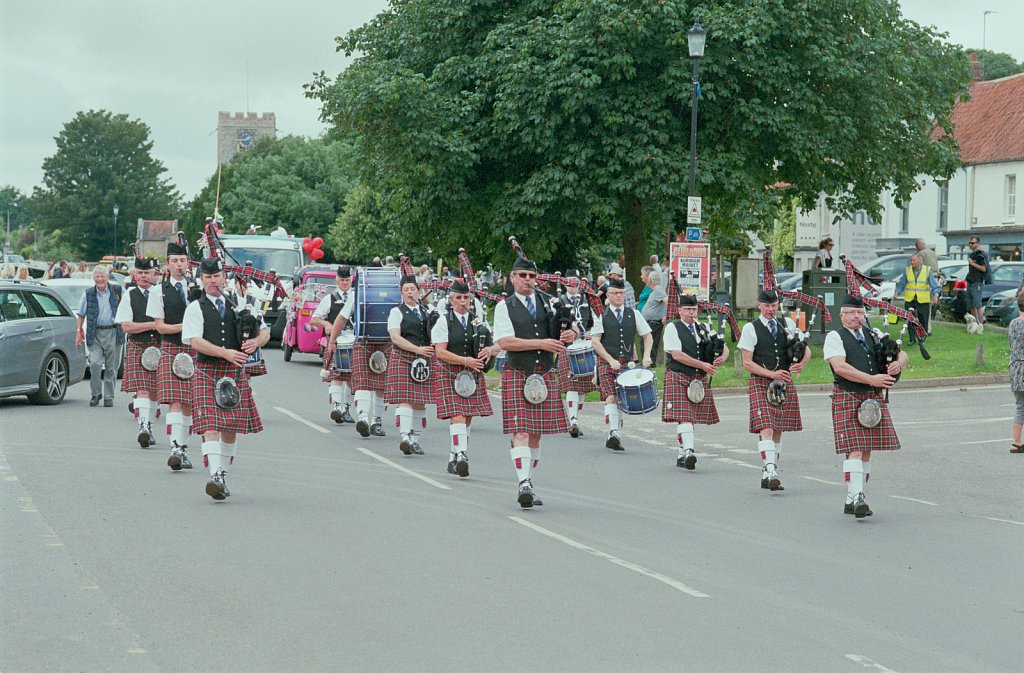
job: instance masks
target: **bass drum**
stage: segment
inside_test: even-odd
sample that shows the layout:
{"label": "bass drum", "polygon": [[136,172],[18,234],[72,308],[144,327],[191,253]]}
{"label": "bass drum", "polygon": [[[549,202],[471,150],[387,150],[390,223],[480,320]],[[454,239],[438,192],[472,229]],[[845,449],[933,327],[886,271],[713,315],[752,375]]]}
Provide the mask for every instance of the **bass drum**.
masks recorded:
{"label": "bass drum", "polygon": [[402,303],[400,284],[401,272],[399,268],[368,268],[362,267],[357,270],[356,301],[354,312],[354,330],[357,340],[382,341],[390,341],[387,326],[388,317],[391,309]]}

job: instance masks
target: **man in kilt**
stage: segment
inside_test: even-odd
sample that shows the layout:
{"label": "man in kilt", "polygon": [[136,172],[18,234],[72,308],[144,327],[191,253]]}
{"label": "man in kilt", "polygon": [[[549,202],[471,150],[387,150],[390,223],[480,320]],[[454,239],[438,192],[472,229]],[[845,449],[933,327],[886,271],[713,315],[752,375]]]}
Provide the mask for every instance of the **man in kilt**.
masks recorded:
{"label": "man in kilt", "polygon": [[625,306],[626,292],[622,279],[610,279],[607,294],[609,305],[599,320],[595,321],[591,334],[594,347],[597,354],[597,378],[601,397],[605,403],[605,420],[607,431],[606,447],[616,451],[624,450],[619,433],[622,426],[617,394],[616,379],[626,364],[635,362],[635,336],[640,335],[643,345],[642,365],[648,368],[652,365],[651,353],[653,344],[650,326],[637,309]]}
{"label": "man in kilt", "polygon": [[[572,375],[568,354],[557,358],[558,372],[565,386],[565,410],[570,426],[569,433],[572,438],[577,438],[583,434],[578,422],[578,414],[582,411],[585,395],[598,389],[595,382],[596,372],[593,376],[577,377]],[[567,286],[565,294],[560,297],[562,303],[571,307],[574,314],[578,314],[581,320],[580,325],[584,331],[579,338],[588,342],[592,339],[590,332],[594,324],[594,319],[590,306],[581,293],[579,286]],[[572,270],[565,275],[569,278],[579,278],[578,271]]]}
{"label": "man in kilt", "polygon": [[[239,311],[247,308],[254,315],[258,313],[262,316],[256,297],[248,294],[246,276],[242,274],[228,273],[227,278],[227,287],[224,293],[225,298],[233,303]],[[250,378],[267,375],[268,371],[265,359],[262,358],[262,350],[255,357],[259,359],[247,362],[245,369]]]}
{"label": "man in kilt", "polygon": [[[832,412],[836,453],[846,455],[842,468],[847,486],[847,495],[843,513],[860,518],[873,515],[865,500],[864,490],[870,474],[869,462],[872,451],[893,451],[901,449],[888,408],[885,391],[893,386],[909,359],[906,351],[901,351],[896,361],[889,363],[884,371],[879,368],[875,353],[880,347],[873,331],[863,328],[866,321],[863,300],[847,295],[840,310],[841,328],[827,333],[823,348],[823,355],[833,371],[834,377]],[[873,428],[860,423],[858,411],[866,400],[875,400],[880,410],[880,420]]]}
{"label": "man in kilt", "polygon": [[[224,500],[230,493],[226,484],[226,467],[233,463],[236,452],[236,435],[259,433],[263,429],[244,365],[250,355],[269,341],[270,331],[259,316],[257,333],[244,341],[241,335],[241,320],[233,302],[223,296],[226,280],[221,260],[216,257],[202,259],[200,271],[204,294],[186,309],[181,338],[196,350],[196,371],[190,381],[196,433],[203,436],[202,448],[204,463],[210,471],[211,479],[206,486],[206,493],[215,500]],[[238,394],[237,403],[232,406],[217,398],[216,389],[218,382],[226,377],[234,381]]]}
{"label": "man in kilt", "polygon": [[[344,311],[346,326],[350,320],[354,306],[354,294],[351,289],[353,279],[351,268],[347,265],[342,265],[337,268],[336,289],[322,298],[308,323],[314,328],[322,328],[325,335],[330,336],[335,321]],[[350,412],[351,398],[351,371],[341,372],[334,367],[334,348],[325,348],[322,372],[327,372],[323,379],[329,386],[329,402],[331,406],[330,418],[337,423],[356,423]]]}
{"label": "man in kilt", "polygon": [[[781,448],[782,432],[802,431],[799,401],[792,376],[800,373],[812,354],[808,347],[801,362],[791,363],[787,351],[788,340],[787,331],[797,329],[792,320],[777,316],[779,306],[778,297],[774,291],[761,290],[756,303],[761,316],[743,326],[738,345],[742,355],[743,366],[750,374],[748,389],[750,410],[748,431],[759,436],[758,448],[763,462],[761,488],[776,491],[783,490],[777,469]],[[778,380],[784,388],[784,401],[775,396],[776,387],[769,391],[769,385]]]}
{"label": "man in kilt", "polygon": [[397,405],[396,420],[400,434],[400,451],[406,455],[424,455],[419,442],[419,433],[426,428],[425,405],[434,403],[434,387],[429,364],[434,355],[430,334],[432,325],[438,320],[437,312],[430,311],[419,301],[420,290],[414,276],[406,275],[401,278],[401,294],[403,303],[390,309],[387,325],[392,344],[388,359],[386,390],[386,402],[390,405]]}
{"label": "man in kilt", "polygon": [[[494,345],[484,346],[479,341],[475,323],[484,316],[470,312],[472,297],[469,286],[460,278],[452,283],[447,303],[448,309],[432,328],[431,335],[436,357],[434,377],[438,419],[450,419],[451,444],[447,471],[460,477],[469,476],[468,440],[472,418],[492,415],[483,373],[487,361],[498,354],[500,348]],[[475,389],[468,397],[456,392],[456,377],[466,371],[475,382]]]}
{"label": "man in kilt", "polygon": [[182,322],[187,307],[198,290],[191,278],[185,276],[190,267],[190,260],[186,247],[175,242],[167,242],[167,262],[168,278],[151,291],[145,314],[153,318],[160,336],[161,358],[158,373],[158,403],[170,405],[167,417],[167,432],[170,442],[170,454],[166,464],[173,470],[192,469],[192,465],[186,453],[192,425],[191,391],[189,380],[178,377],[173,371],[173,363],[176,356],[182,352],[194,358],[194,352],[188,343],[183,343],[181,338]]}
{"label": "man in kilt", "polygon": [[[554,363],[554,355],[564,356],[565,345],[575,340],[579,334],[571,328],[562,330],[546,295],[540,295],[535,291],[537,268],[532,261],[520,258],[514,263],[510,277],[513,293],[494,308],[494,338],[497,345],[507,352],[506,364],[502,373],[502,433],[512,435],[510,454],[514,465],[518,482],[518,502],[523,509],[543,504],[533,493],[532,472],[539,464],[541,435],[546,434],[563,434],[570,429],[560,398],[562,382]],[[524,387],[532,374],[542,377],[547,393],[543,400],[535,404],[526,399]]]}
{"label": "man in kilt", "polygon": [[155,320],[146,314],[149,296],[157,278],[158,264],[156,258],[135,258],[133,275],[135,284],[126,290],[118,307],[114,320],[127,336],[126,358],[121,391],[136,394],[133,407],[138,424],[137,440],[142,449],[156,444],[152,429],[152,424],[157,408],[158,369],[148,370],[142,366],[142,354],[149,347],[160,347],[160,335],[155,329]]}
{"label": "man in kilt", "polygon": [[[697,322],[698,305],[695,295],[680,294],[678,308],[679,320],[672,321],[663,331],[663,349],[666,354],[666,367],[662,401],[662,421],[676,424],[678,444],[677,466],[690,470],[694,470],[697,461],[694,451],[694,424],[713,425],[720,422],[711,386],[711,379],[717,372],[717,366],[728,360],[729,352],[727,344],[720,356],[710,363],[700,358],[700,344],[709,338],[706,328]],[[691,401],[688,395],[688,388],[694,380],[702,383],[704,398],[698,402]]]}

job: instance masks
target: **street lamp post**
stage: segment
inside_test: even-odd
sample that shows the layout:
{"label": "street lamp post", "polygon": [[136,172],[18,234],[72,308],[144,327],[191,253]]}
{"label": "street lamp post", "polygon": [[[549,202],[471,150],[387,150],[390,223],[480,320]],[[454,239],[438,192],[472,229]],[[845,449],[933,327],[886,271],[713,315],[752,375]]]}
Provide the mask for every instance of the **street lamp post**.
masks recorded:
{"label": "street lamp post", "polygon": [[113,247],[112,254],[117,255],[118,253],[118,247],[116,242],[117,236],[117,219],[119,212],[119,206],[116,204],[114,204],[113,209]]}
{"label": "street lamp post", "polygon": [[35,228],[31,226],[30,231],[32,235],[33,243],[33,254],[32,256],[34,261],[38,257],[37,248],[37,241]]}
{"label": "street lamp post", "polygon": [[698,77],[699,71],[699,64],[704,52],[706,36],[706,32],[697,20],[687,33],[687,39],[690,57],[693,61],[691,111],[690,148],[689,189],[688,196],[696,196],[695,171],[696,153],[697,107],[698,103],[699,81]]}

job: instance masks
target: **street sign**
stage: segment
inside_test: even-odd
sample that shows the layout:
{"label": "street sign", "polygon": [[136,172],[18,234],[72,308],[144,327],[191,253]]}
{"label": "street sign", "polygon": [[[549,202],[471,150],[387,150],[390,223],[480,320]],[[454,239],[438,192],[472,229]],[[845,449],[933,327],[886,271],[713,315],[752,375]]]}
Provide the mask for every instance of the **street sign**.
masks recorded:
{"label": "street sign", "polygon": [[701,242],[703,239],[703,230],[699,227],[686,227],[686,233],[685,240],[688,242]]}
{"label": "street sign", "polygon": [[688,196],[687,217],[687,224],[694,224],[698,225],[702,223],[702,201],[701,197]]}

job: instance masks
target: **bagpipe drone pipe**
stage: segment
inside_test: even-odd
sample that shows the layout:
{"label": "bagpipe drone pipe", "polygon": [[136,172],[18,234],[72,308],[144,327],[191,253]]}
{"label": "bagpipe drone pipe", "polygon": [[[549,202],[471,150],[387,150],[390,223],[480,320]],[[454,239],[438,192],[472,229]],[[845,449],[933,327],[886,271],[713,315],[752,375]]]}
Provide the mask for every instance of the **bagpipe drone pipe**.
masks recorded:
{"label": "bagpipe drone pipe", "polygon": [[[718,317],[719,328],[717,334],[724,334],[723,321],[729,325],[730,339],[734,344],[738,341],[740,330],[733,311],[728,303],[722,304],[714,302],[697,300],[698,310],[705,312],[710,320],[710,315],[713,311]],[[668,294],[667,315],[670,321],[678,316],[680,288],[677,280],[669,272]]]}
{"label": "bagpipe drone pipe", "polygon": [[[558,334],[566,330],[573,329],[581,335],[584,331],[581,324],[582,320],[578,312],[573,310],[573,306],[563,303],[557,295],[557,284],[563,282],[574,279],[563,278],[560,274],[538,274],[538,284],[555,284],[555,295],[549,294],[538,287],[534,290],[540,300],[544,302],[548,309],[550,323],[549,328],[553,333]],[[514,235],[507,239],[519,258],[526,261],[530,261]],[[599,309],[594,315],[600,315]]]}
{"label": "bagpipe drone pipe", "polygon": [[[232,273],[237,277],[243,278],[246,284],[253,283],[259,286],[272,286],[274,290],[273,296],[276,301],[287,297],[287,292],[274,270],[266,271],[254,268],[251,264],[240,264],[227,250],[220,238],[217,223],[212,217],[208,217],[205,223],[201,244],[206,258],[220,257],[224,264],[223,269],[225,273]],[[199,260],[191,260],[190,265],[194,268],[199,266]],[[179,237],[183,238],[185,234],[179,233]]]}
{"label": "bagpipe drone pipe", "polygon": [[[847,292],[852,296],[859,296],[866,307],[881,309],[886,315],[891,314],[906,322],[901,333],[913,328],[922,358],[928,361],[931,357],[924,344],[928,334],[917,317],[916,311],[899,308],[887,301],[869,296],[861,291],[865,290],[873,294],[878,291],[872,280],[857,268],[849,259],[841,255],[840,259],[844,265],[847,282]],[[892,341],[896,348],[897,357],[901,339]],[[891,350],[893,346],[885,346]]]}

